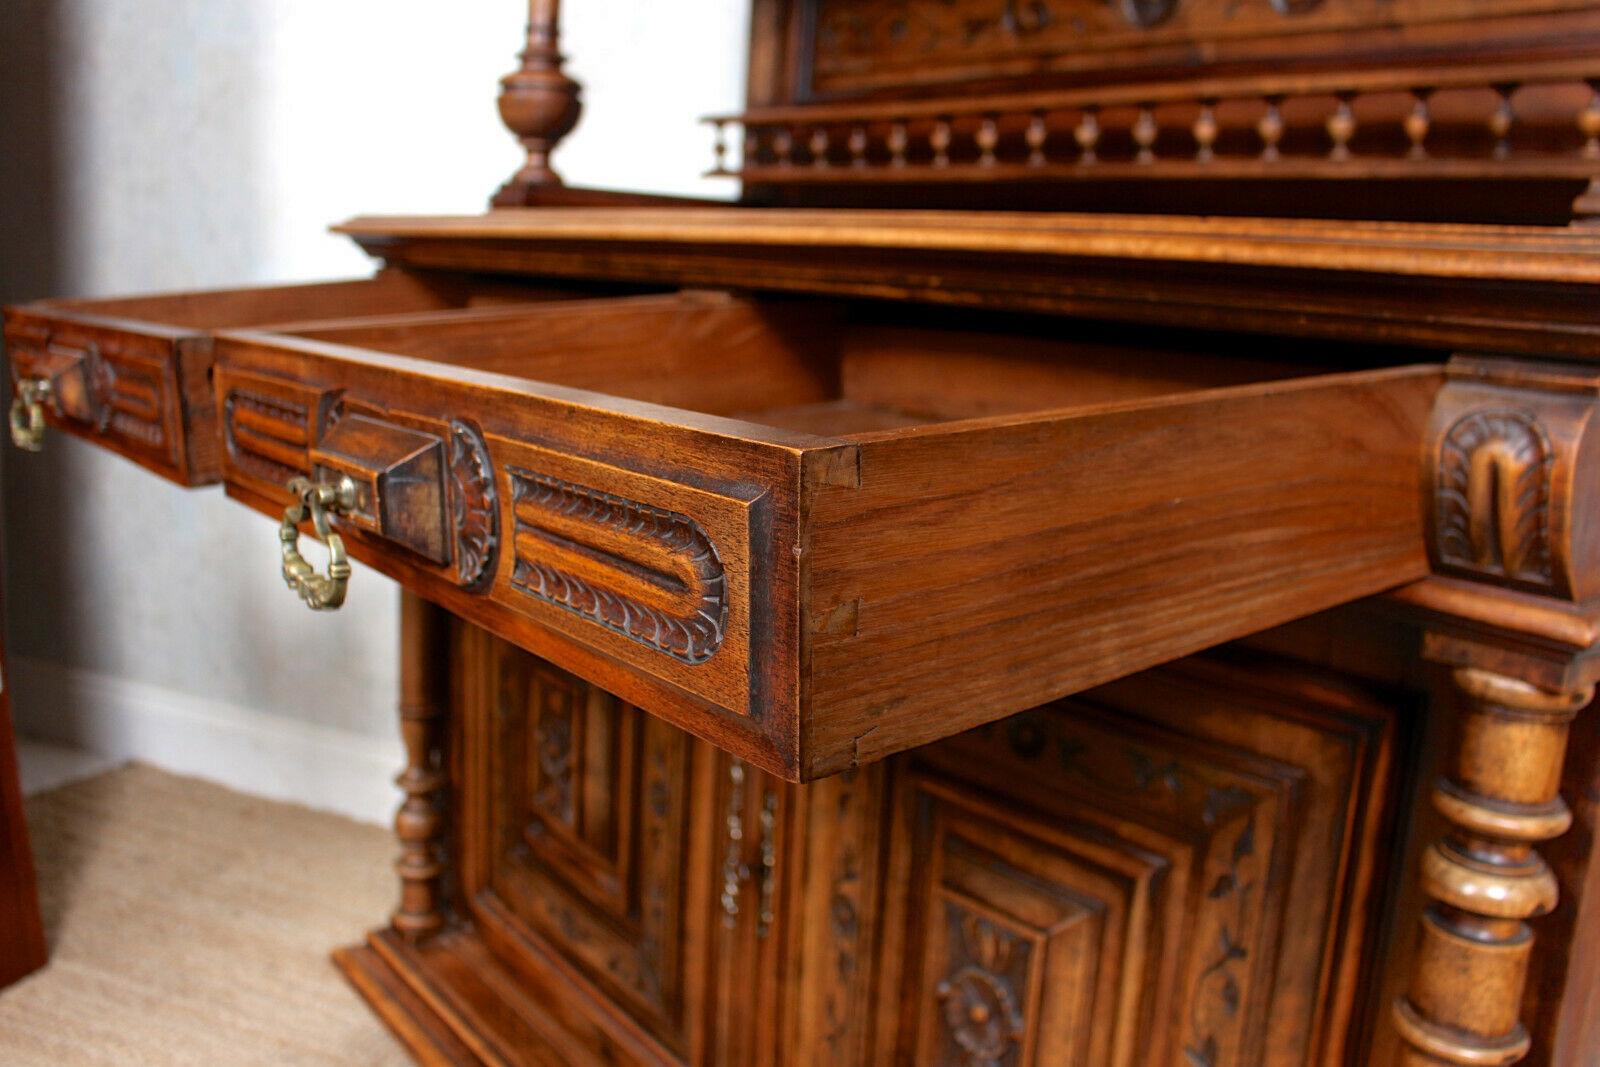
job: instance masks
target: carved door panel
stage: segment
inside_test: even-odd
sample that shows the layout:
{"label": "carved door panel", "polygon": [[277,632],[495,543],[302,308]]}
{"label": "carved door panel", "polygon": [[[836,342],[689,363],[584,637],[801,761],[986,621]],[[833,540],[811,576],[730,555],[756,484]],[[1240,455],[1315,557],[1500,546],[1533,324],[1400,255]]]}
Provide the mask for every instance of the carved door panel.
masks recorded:
{"label": "carved door panel", "polygon": [[1187,1067],[1343,1063],[1365,1015],[1359,989],[1379,858],[1378,841],[1392,795],[1388,708],[1348,692],[1296,678],[1186,662],[1126,680],[1081,699],[1048,706],[923,750],[896,770],[885,899],[879,1047],[894,1051],[870,1062],[985,1067],[1160,1064]]}
{"label": "carved door panel", "polygon": [[713,1046],[730,1039],[712,1032],[727,1025],[715,1009],[719,976],[742,963],[729,954],[737,945],[731,925],[718,922],[730,761],[713,749],[590,684],[470,627],[458,629],[455,706],[462,712],[458,759],[478,764],[456,780],[467,784],[460,801],[462,893],[483,939],[511,966],[555,974],[593,996],[574,996],[568,1006],[593,1004],[596,1012],[584,1022],[601,1030],[641,1030],[658,1044],[664,1059],[696,1064],[716,1062]]}

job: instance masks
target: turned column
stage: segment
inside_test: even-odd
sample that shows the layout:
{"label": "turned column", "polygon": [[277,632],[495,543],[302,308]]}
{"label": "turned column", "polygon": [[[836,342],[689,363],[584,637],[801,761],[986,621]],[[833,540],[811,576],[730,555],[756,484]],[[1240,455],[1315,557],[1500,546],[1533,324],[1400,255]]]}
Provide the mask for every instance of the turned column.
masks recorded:
{"label": "turned column", "polygon": [[498,104],[502,120],[522,145],[527,155],[524,164],[491,199],[494,207],[522,206],[529,202],[530,193],[542,187],[561,186],[562,180],[550,165],[550,155],[557,143],[575,127],[580,113],[580,85],[562,71],[564,59],[559,48],[559,0],[530,0],[526,41],[519,69],[502,79]]}
{"label": "turned column", "polygon": [[1566,832],[1572,817],[1558,793],[1570,722],[1592,696],[1592,685],[1552,690],[1471,666],[1456,668],[1453,679],[1467,701],[1458,730],[1458,753],[1432,792],[1433,803],[1451,825],[1445,838],[1429,847],[1421,862],[1422,888],[1432,903],[1423,917],[1409,991],[1395,1006],[1395,1022],[1407,1047],[1404,1065],[1495,1065],[1516,1063],[1530,1050],[1530,1038],[1519,1019],[1534,935],[1526,920],[1551,912],[1559,897],[1555,877],[1533,846]]}
{"label": "turned column", "polygon": [[1600,484],[1600,436],[1590,428],[1600,417],[1600,371],[1578,364],[1462,356],[1451,360],[1433,415],[1426,461],[1428,551],[1435,576],[1395,595],[1425,613],[1424,655],[1448,667],[1462,705],[1452,755],[1432,792],[1432,802],[1448,825],[1443,839],[1427,846],[1419,866],[1425,908],[1406,993],[1393,1004],[1404,1067],[1509,1065],[1523,1059],[1534,1043],[1522,1020],[1524,996],[1535,945],[1535,920],[1557,907],[1557,879],[1536,848],[1568,830],[1572,816],[1559,794],[1571,721],[1590,699],[1600,665],[1600,619],[1589,606],[1600,604],[1600,530],[1590,488]]}
{"label": "turned column", "polygon": [[448,708],[448,614],[408,590],[401,593],[400,686],[399,711],[407,764],[395,780],[406,795],[396,815],[395,828],[402,850],[395,866],[400,882],[400,899],[391,921],[396,931],[409,940],[420,940],[440,929],[444,922],[444,835],[446,830],[444,740],[445,719]]}

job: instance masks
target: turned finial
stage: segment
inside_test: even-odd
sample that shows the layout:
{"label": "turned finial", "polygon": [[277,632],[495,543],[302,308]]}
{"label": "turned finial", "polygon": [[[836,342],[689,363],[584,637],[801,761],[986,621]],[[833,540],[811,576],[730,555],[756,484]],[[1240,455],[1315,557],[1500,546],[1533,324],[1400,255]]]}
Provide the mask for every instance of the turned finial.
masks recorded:
{"label": "turned finial", "polygon": [[521,206],[530,202],[530,194],[539,188],[562,185],[562,180],[550,165],[549,156],[560,140],[574,128],[580,115],[580,84],[562,72],[563,57],[559,49],[559,0],[530,0],[526,45],[521,55],[521,68],[502,79],[498,105],[503,122],[519,140],[527,154],[526,162],[495,195],[491,203],[496,207]]}

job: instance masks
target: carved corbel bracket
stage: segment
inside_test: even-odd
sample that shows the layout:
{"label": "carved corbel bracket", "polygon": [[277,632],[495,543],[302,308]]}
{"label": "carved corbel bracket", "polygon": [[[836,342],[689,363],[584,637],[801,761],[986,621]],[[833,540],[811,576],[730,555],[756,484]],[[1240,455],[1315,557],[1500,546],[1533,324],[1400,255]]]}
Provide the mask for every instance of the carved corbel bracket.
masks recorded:
{"label": "carved corbel bracket", "polygon": [[1449,666],[1463,704],[1454,753],[1432,791],[1433,805],[1446,821],[1446,835],[1423,853],[1420,879],[1430,904],[1423,918],[1407,993],[1395,1003],[1393,1016],[1410,1064],[1505,1065],[1522,1060],[1533,1043],[1520,1018],[1535,938],[1528,920],[1548,914],[1558,902],[1557,880],[1534,846],[1565,833],[1572,818],[1558,791],[1571,721],[1591,699],[1600,670],[1600,529],[1586,493],[1600,475],[1600,372],[1586,366],[1457,356],[1436,405],[1424,465],[1429,555],[1437,576],[1398,592],[1394,598],[1423,615],[1425,658]]}
{"label": "carved corbel bracket", "polygon": [[1595,427],[1600,374],[1588,367],[1488,358],[1458,357],[1450,363],[1448,381],[1435,407],[1426,467],[1429,553],[1436,572],[1579,604],[1600,597],[1600,510],[1575,506],[1575,496],[1586,479],[1600,474],[1600,431]]}

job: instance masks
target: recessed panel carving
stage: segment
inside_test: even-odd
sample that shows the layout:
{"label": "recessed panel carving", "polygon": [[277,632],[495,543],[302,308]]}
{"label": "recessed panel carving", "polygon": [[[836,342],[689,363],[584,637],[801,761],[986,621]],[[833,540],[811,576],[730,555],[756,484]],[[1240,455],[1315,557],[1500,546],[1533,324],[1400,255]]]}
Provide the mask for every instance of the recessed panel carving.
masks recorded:
{"label": "recessed panel carving", "polygon": [[515,524],[515,561],[511,583],[522,591],[683,662],[695,665],[709,660],[722,647],[729,613],[726,572],[716,547],[699,524],[687,516],[532,471],[511,470]]}
{"label": "recessed panel carving", "polygon": [[717,805],[690,806],[690,796],[704,767],[689,736],[623,703],[593,685],[483,633],[465,628],[463,645],[474,664],[474,677],[495,678],[498,684],[474,686],[461,696],[467,749],[493,761],[488,796],[462,815],[475,855],[469,893],[495,899],[497,918],[596,985],[617,1008],[680,1055],[686,1051],[695,997],[693,961],[706,951],[690,912],[709,893],[711,853],[693,849],[692,835],[709,833]]}
{"label": "recessed panel carving", "polygon": [[236,387],[229,390],[223,401],[224,430],[230,458],[241,471],[276,488],[305,473],[309,466],[308,451],[310,443],[308,404],[262,391]]}

